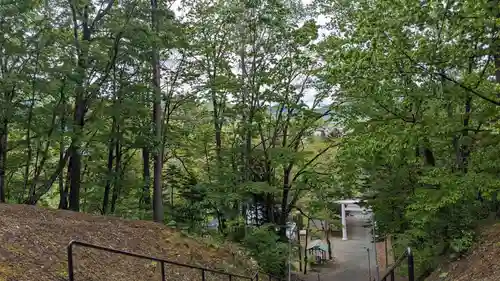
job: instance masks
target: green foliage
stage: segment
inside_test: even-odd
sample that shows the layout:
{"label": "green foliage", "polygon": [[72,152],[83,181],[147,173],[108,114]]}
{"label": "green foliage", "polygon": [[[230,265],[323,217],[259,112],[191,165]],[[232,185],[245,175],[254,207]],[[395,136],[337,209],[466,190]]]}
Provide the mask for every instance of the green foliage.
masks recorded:
{"label": "green foliage", "polygon": [[485,155],[496,155],[499,147],[488,145],[499,141],[496,125],[498,105],[496,87],[500,80],[487,78],[495,73],[490,54],[498,57],[498,50],[477,47],[491,44],[490,36],[497,27],[497,18],[490,13],[499,9],[488,5],[489,1],[469,1],[451,2],[429,1],[400,2],[377,0],[373,1],[318,1],[317,6],[322,12],[334,15],[330,24],[343,34],[334,34],[322,42],[320,49],[326,64],[321,75],[325,84],[337,83],[339,88],[336,99],[340,102],[337,113],[347,132],[335,162],[340,186],[361,193],[375,212],[379,235],[393,234],[396,239],[397,253],[409,246],[413,248],[417,263],[418,274],[424,277],[433,269],[441,256],[456,256],[462,254],[473,244],[477,224],[491,212],[498,213],[498,157],[485,159]]}
{"label": "green foliage", "polygon": [[258,228],[255,228],[250,231],[243,242],[245,246],[249,251],[251,256],[259,263],[264,271],[272,274],[276,276],[281,276],[285,272],[286,268],[284,267],[287,263],[289,248],[288,244],[280,241],[280,237],[273,231],[272,226],[265,225]]}
{"label": "green foliage", "polygon": [[[320,27],[300,1],[204,1],[184,2],[181,14],[160,3],[154,14],[149,3],[129,0],[98,3],[90,2],[48,0],[44,1],[25,1],[0,7],[0,158],[0,200],[29,204],[137,219],[159,218],[153,198],[163,202],[165,223],[194,235],[207,233],[240,242],[248,239],[248,229],[266,224],[285,225],[296,202],[313,189],[326,186],[329,177],[318,175],[329,167],[330,139],[313,135],[316,130],[328,128],[329,91],[320,87],[314,76],[319,67],[318,56],[315,52]],[[272,264],[268,271],[281,272],[280,251],[266,254],[265,264]],[[159,55],[160,91],[151,82],[155,53]],[[268,240],[255,240],[249,250],[259,243],[270,244],[277,234],[267,233]],[[154,156],[159,154],[163,160],[162,174],[154,173],[158,161]],[[152,104],[159,99],[163,102],[153,119]],[[207,229],[207,222],[218,219],[219,227]],[[160,183],[160,190],[153,192],[153,183]],[[252,212],[266,214],[248,218]],[[278,236],[284,240],[282,228]],[[159,18],[153,23],[152,14]]]}
{"label": "green foliage", "polygon": [[[159,5],[157,28],[152,28],[151,3],[128,0],[110,2],[109,10],[91,1],[86,5],[74,4],[79,1],[21,1],[0,7],[0,200],[62,208],[76,208],[89,213],[114,215],[137,219],[152,219],[152,195],[165,204],[165,222],[193,234],[212,234],[243,243],[267,272],[283,273],[284,226],[297,208],[332,225],[338,225],[336,199],[364,196],[376,214],[378,233],[394,235],[398,251],[410,245],[415,249],[419,272],[425,275],[442,255],[455,257],[465,252],[474,241],[477,222],[500,209],[498,200],[500,164],[498,108],[499,78],[493,64],[500,56],[497,49],[498,9],[491,1],[457,1],[319,0],[307,7],[300,1],[184,1],[181,13]],[[160,62],[160,110],[153,121],[153,113],[152,56],[157,50]],[[161,173],[154,173],[153,156],[159,154],[164,162]],[[207,230],[208,221],[217,219],[220,225]],[[278,232],[268,230],[267,224],[280,225]],[[152,182],[160,183],[160,191],[153,193]],[[77,118],[78,108],[84,108],[82,120]]]}

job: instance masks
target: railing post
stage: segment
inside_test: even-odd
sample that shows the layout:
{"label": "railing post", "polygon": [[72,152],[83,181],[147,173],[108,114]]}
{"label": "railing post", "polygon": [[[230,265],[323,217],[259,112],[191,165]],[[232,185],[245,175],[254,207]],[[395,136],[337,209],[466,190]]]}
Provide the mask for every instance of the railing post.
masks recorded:
{"label": "railing post", "polygon": [[68,275],[69,281],[74,281],[73,261],[73,244],[71,241],[67,247],[68,268]]}
{"label": "railing post", "polygon": [[137,258],[142,259],[153,261],[157,265],[161,266],[161,281],[167,281],[166,276],[165,264],[170,264],[189,268],[195,270],[201,270],[202,280],[200,281],[206,281],[206,272],[214,273],[225,276],[229,276],[229,281],[233,281],[234,277],[238,279],[254,281],[259,281],[259,275],[258,271],[253,277],[234,274],[229,274],[225,272],[217,270],[184,264],[173,261],[165,260],[155,257],[142,255],[129,252],[87,243],[73,240],[67,246],[67,263],[68,281],[75,281],[74,274],[74,261],[77,257],[73,257],[73,251],[76,246],[98,250]]}
{"label": "railing post", "polygon": [[413,255],[410,248],[408,247],[407,251],[408,257],[408,280],[411,281],[415,281],[414,270],[414,260]]}
{"label": "railing post", "polygon": [[371,261],[370,254],[370,250],[367,246],[366,250],[367,250],[368,263],[368,267],[369,281],[372,281],[371,268],[371,264],[370,259]]}
{"label": "railing post", "polygon": [[165,268],[164,263],[162,260],[160,264],[161,266],[161,271],[162,281],[166,281]]}
{"label": "railing post", "polygon": [[396,281],[395,278],[395,274],[394,269],[391,273],[391,281]]}

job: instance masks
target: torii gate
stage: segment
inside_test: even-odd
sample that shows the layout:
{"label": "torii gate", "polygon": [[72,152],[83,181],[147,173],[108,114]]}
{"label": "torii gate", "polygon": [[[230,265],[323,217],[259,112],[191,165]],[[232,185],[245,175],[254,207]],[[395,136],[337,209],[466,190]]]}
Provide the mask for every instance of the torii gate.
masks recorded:
{"label": "torii gate", "polygon": [[347,234],[346,219],[346,205],[349,204],[357,204],[361,201],[358,199],[349,199],[345,200],[338,200],[334,202],[337,203],[341,205],[341,213],[342,233],[342,240],[348,240]]}

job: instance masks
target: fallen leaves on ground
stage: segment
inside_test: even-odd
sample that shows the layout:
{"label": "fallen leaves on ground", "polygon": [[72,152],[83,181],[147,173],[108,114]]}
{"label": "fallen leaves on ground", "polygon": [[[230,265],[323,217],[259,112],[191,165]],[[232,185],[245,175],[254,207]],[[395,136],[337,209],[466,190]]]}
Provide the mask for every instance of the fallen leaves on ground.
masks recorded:
{"label": "fallen leaves on ground", "polygon": [[[0,204],[0,281],[59,281],[68,280],[67,257],[66,247],[72,239],[102,246],[170,260],[177,262],[216,269],[250,277],[255,271],[255,264],[241,254],[241,250],[233,245],[218,246],[191,238],[175,230],[159,224],[147,221],[129,220],[106,216],[96,216],[68,211],[52,210],[32,206]],[[161,281],[161,267],[154,262],[96,250],[76,247],[74,251],[75,263],[75,281],[139,281]],[[201,280],[201,270],[165,264],[166,280]],[[229,280],[229,277],[206,272],[206,281]],[[236,277],[231,281],[239,281]]]}
{"label": "fallen leaves on ground", "polygon": [[472,249],[469,254],[462,258],[445,266],[441,267],[432,274],[427,280],[430,281],[500,281],[500,223],[496,223],[484,231],[480,237],[477,244]]}

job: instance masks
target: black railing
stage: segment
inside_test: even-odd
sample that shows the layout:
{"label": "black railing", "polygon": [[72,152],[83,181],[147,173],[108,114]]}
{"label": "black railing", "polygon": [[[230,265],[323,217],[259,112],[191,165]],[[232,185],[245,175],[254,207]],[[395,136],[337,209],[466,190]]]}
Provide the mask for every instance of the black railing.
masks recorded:
{"label": "black railing", "polygon": [[197,266],[189,265],[154,257],[137,254],[125,251],[118,250],[78,241],[71,241],[67,247],[68,269],[68,273],[69,281],[75,281],[74,272],[74,263],[73,250],[75,246],[77,246],[99,250],[141,259],[153,261],[158,263],[161,268],[161,275],[162,281],[166,281],[165,264],[168,264],[196,270],[199,270],[200,274],[200,281],[206,281],[206,274],[207,272],[216,274],[227,277],[227,281],[233,281],[236,279],[242,280],[259,281],[259,274],[257,273],[252,277],[245,276],[234,274],[229,273],[222,271],[205,268]]}
{"label": "black railing", "polygon": [[402,263],[405,259],[407,260],[408,272],[408,281],[415,281],[414,266],[414,262],[413,255],[410,248],[407,248],[407,249],[396,261],[388,270],[379,280],[384,281],[395,281],[395,271]]}

